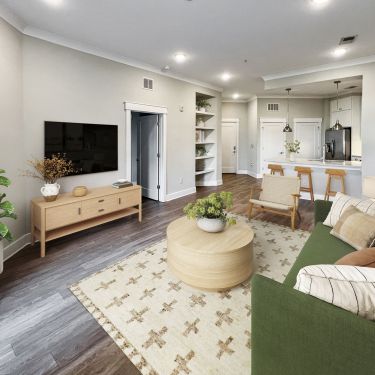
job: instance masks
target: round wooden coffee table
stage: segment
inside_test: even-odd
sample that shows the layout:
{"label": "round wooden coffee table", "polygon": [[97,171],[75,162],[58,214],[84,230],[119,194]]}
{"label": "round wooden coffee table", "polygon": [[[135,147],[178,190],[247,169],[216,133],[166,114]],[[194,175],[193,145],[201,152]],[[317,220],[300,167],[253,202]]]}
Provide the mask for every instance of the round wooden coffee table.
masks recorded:
{"label": "round wooden coffee table", "polygon": [[167,227],[167,263],[172,272],[185,283],[197,288],[208,290],[224,290],[232,287],[248,279],[252,273],[253,267],[253,254],[252,243],[254,234],[247,224],[239,222],[236,225],[228,226],[225,231],[218,233],[207,233],[198,228],[194,220],[189,220],[184,217],[174,221]]}

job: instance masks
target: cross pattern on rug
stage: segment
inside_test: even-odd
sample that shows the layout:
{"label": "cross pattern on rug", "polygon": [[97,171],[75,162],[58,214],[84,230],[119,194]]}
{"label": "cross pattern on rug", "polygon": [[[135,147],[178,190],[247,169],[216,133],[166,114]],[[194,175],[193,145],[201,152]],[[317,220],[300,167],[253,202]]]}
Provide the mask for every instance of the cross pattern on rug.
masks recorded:
{"label": "cross pattern on rug", "polygon": [[[230,290],[215,292],[205,292],[192,288],[176,278],[169,270],[166,261],[167,254],[166,241],[161,241],[146,249],[138,252],[115,264],[83,280],[71,287],[72,291],[143,375],[196,375],[215,374],[236,375],[249,374],[251,357],[251,283],[247,281]],[[289,228],[270,223],[253,220],[247,225],[252,228],[255,234],[253,251],[255,266],[258,273],[282,282],[299,253],[308,236],[308,232],[298,231],[292,232]],[[238,216],[237,220],[247,222],[246,218]]]}

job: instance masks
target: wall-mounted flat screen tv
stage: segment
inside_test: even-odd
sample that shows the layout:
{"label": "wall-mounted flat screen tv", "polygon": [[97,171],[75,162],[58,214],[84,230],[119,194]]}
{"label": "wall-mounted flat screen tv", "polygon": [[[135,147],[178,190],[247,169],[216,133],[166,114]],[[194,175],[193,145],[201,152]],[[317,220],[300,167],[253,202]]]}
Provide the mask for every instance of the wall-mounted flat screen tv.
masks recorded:
{"label": "wall-mounted flat screen tv", "polygon": [[106,125],[79,123],[57,122],[45,121],[45,157],[50,157],[54,154],[63,154],[67,159],[72,160],[77,171],[75,174],[86,174],[113,171],[118,170],[118,126],[114,125]]}

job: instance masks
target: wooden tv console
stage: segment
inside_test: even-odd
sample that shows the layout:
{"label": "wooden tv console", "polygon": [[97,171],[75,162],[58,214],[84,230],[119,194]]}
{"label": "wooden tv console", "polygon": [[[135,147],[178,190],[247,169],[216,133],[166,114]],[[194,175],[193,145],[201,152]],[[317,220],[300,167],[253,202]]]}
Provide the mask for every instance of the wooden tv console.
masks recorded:
{"label": "wooden tv console", "polygon": [[139,223],[142,219],[142,199],[141,186],[136,185],[131,187],[118,189],[111,187],[107,187],[90,189],[88,194],[83,197],[75,197],[70,193],[60,194],[55,202],[46,202],[43,197],[34,198],[31,202],[31,236],[32,246],[35,242],[35,239],[39,239],[41,244],[40,253],[40,257],[45,257],[46,242],[55,239],[80,231],[108,222],[138,213]]}

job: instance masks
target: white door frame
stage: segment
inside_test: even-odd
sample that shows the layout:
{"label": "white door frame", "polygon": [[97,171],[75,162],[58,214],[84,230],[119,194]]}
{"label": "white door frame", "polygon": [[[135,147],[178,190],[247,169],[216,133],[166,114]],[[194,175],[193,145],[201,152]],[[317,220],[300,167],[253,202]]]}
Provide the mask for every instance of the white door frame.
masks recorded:
{"label": "white door frame", "polygon": [[166,165],[167,157],[167,117],[168,111],[166,107],[130,102],[124,102],[125,118],[125,140],[126,170],[127,180],[131,182],[131,128],[132,112],[140,112],[160,115],[159,116],[159,120],[161,117],[160,130],[161,134],[160,139],[160,189],[160,194],[159,198],[161,202],[166,202],[167,174],[167,169]]}
{"label": "white door frame", "polygon": [[296,140],[296,136],[297,124],[300,123],[318,123],[319,125],[318,145],[318,155],[321,155],[322,153],[322,118],[295,118],[294,121],[294,128],[293,139]]}
{"label": "white door frame", "polygon": [[[264,140],[263,131],[265,124],[274,123],[282,123],[285,128],[286,122],[286,118],[269,118],[261,117],[260,120],[260,161],[259,166],[260,170],[260,174],[263,175],[263,144]],[[284,140],[286,139],[285,134],[287,133],[280,133],[284,136]]]}
{"label": "white door frame", "polygon": [[228,118],[223,118],[222,120],[222,124],[225,123],[233,123],[235,127],[236,137],[236,161],[235,172],[237,175],[239,168],[239,151],[240,147],[239,140],[239,119],[237,118],[232,118],[234,119]]}

